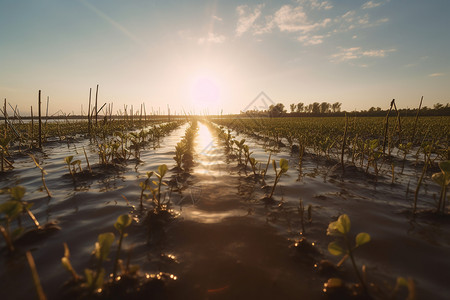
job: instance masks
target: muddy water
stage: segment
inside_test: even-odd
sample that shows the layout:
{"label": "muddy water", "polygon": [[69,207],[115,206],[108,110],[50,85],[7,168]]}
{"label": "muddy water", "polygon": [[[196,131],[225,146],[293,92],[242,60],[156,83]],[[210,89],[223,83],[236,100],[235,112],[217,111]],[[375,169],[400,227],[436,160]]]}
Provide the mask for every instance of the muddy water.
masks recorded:
{"label": "muddy water", "polygon": [[[71,251],[72,266],[80,273],[90,265],[90,254],[99,233],[114,231],[113,224],[118,216],[129,212],[136,218],[124,242],[125,252],[130,254],[132,264],[139,264],[143,273],[166,272],[177,276],[177,282],[167,294],[176,299],[322,299],[322,285],[328,278],[315,270],[314,264],[321,259],[340,260],[327,254],[327,245],[332,239],[326,236],[327,224],[343,213],[349,214],[352,222],[352,235],[362,231],[370,233],[373,241],[357,250],[356,259],[358,265],[366,264],[368,271],[368,278],[382,288],[394,284],[397,276],[411,277],[415,280],[419,299],[447,299],[450,294],[448,282],[450,262],[450,222],[447,217],[437,218],[423,210],[414,221],[410,215],[413,193],[406,194],[408,180],[414,190],[417,170],[408,164],[403,176],[399,174],[394,185],[387,173],[375,180],[351,168],[344,174],[331,163],[305,155],[301,177],[296,169],[299,159],[285,148],[273,154],[273,159],[286,158],[290,163],[290,170],[282,178],[275,192],[276,204],[267,205],[260,201],[264,194],[260,184],[250,176],[251,171],[238,167],[236,160],[227,156],[217,136],[200,122],[195,149],[195,164],[190,173],[181,184],[181,192],[167,189],[166,195],[178,217],[157,234],[149,234],[137,207],[140,193],[139,182],[144,181],[146,173],[164,163],[169,166],[168,180],[176,176],[173,158],[175,145],[182,138],[187,125],[176,130],[162,140],[160,146],[144,150],[141,155],[142,162],[131,162],[120,168],[107,170],[99,177],[73,182],[62,159],[69,154],[85,163],[82,147],[86,148],[91,163],[96,162],[97,157],[88,141],[48,145],[42,154],[35,154],[48,174],[45,180],[54,197],[50,199],[38,188],[42,185],[39,171],[27,156],[15,160],[16,168],[1,178],[0,187],[23,185],[27,190],[24,200],[34,203],[32,210],[40,222],[57,221],[61,230],[27,244],[21,245],[17,254],[8,257],[3,241],[0,259],[0,299],[31,299],[34,294],[29,268],[23,254],[31,248],[45,293],[51,299],[60,299],[63,283],[69,279],[69,274],[61,267],[60,259],[63,255],[63,242],[67,243]],[[307,205],[312,204],[312,224],[306,224],[304,235],[316,245],[316,252],[302,253],[291,247],[291,241],[300,237],[301,226],[297,210],[299,198]],[[245,136],[237,136],[245,139],[257,160],[266,163],[268,155],[262,142]],[[429,208],[438,189],[429,181],[421,194],[420,209]],[[348,261],[344,266],[344,277],[349,282],[357,282]],[[270,168],[266,180],[268,185],[273,184],[273,172]]]}

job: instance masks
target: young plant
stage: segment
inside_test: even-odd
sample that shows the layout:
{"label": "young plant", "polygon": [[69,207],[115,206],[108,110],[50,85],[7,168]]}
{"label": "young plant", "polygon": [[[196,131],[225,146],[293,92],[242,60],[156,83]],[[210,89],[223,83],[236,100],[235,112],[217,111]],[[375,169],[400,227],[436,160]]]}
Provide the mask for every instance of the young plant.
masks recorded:
{"label": "young plant", "polygon": [[366,284],[358,269],[355,262],[354,255],[354,250],[359,247],[369,242],[371,238],[368,233],[362,232],[357,234],[355,240],[355,244],[353,247],[350,239],[349,235],[351,224],[350,219],[347,214],[342,214],[344,215],[339,216],[338,221],[330,222],[327,231],[327,235],[335,236],[339,239],[328,244],[328,250],[332,255],[339,256],[344,256],[341,260],[337,265],[338,267],[342,265],[348,257],[351,259],[352,265],[357,276],[365,293],[367,294],[367,289]]}
{"label": "young plant", "polygon": [[11,222],[17,218],[22,211],[22,204],[18,201],[11,200],[1,204],[0,207],[0,214],[4,214],[5,216],[4,220],[4,224],[0,225],[0,231],[5,241],[10,252],[14,252],[15,248],[12,242],[23,232],[24,228],[20,226],[11,232],[10,226]]}
{"label": "young plant", "polygon": [[287,172],[289,168],[288,161],[285,159],[281,158],[279,164],[280,168],[278,172],[275,160],[272,160],[273,167],[276,175],[273,187],[272,188],[270,195],[269,194],[268,198],[271,199],[274,193],[276,186],[278,183],[282,175],[286,173]]}
{"label": "young plant", "polygon": [[143,207],[143,200],[144,196],[148,197],[146,196],[148,195],[144,194],[145,190],[146,190],[149,188],[149,184],[151,176],[155,173],[152,171],[148,172],[147,173],[147,177],[145,181],[140,183],[139,185],[141,188],[140,200],[140,204],[141,210]]}
{"label": "young plant", "polygon": [[97,259],[97,266],[96,270],[86,269],[85,270],[86,285],[92,293],[95,289],[101,289],[103,285],[105,274],[105,270],[103,267],[103,263],[108,257],[112,243],[114,242],[115,237],[113,233],[109,232],[107,233],[103,233],[98,236],[98,240],[95,244],[94,254]]}
{"label": "young plant", "polygon": [[117,249],[116,256],[114,261],[113,276],[113,281],[117,280],[116,279],[116,276],[119,259],[120,252],[123,238],[127,236],[128,235],[124,233],[126,227],[127,227],[131,224],[132,220],[132,219],[129,214],[126,214],[119,216],[114,226],[118,231],[120,236],[119,237],[118,247]]}
{"label": "young plant", "polygon": [[70,252],[67,244],[65,243],[63,243],[64,247],[64,257],[61,258],[61,261],[63,266],[72,276],[74,281],[76,282],[80,280],[81,278],[74,269],[71,264],[70,259]]}
{"label": "young plant", "polygon": [[154,201],[156,205],[157,210],[161,210],[162,207],[161,202],[161,186],[163,185],[167,185],[166,183],[162,181],[164,176],[166,173],[168,169],[166,165],[164,164],[163,164],[158,167],[158,172],[155,172],[155,175],[158,177],[158,181],[153,181],[153,183],[158,187],[153,191],[155,191],[154,194],[155,194]]}
{"label": "young plant", "polygon": [[48,174],[47,173],[40,165],[32,154],[29,154],[29,155],[33,160],[37,168],[38,167],[40,169],[41,173],[41,179],[44,187],[47,193],[48,197],[50,197],[51,199],[52,196],[46,184],[45,180],[44,175]]}
{"label": "young plant", "polygon": [[81,162],[80,160],[73,160],[73,156],[68,156],[64,158],[64,162],[65,161],[67,165],[71,176],[74,177],[77,171],[76,168],[77,165],[79,170],[82,173]]}
{"label": "young plant", "polygon": [[238,164],[240,165],[244,164],[242,162],[242,153],[244,149],[245,138],[240,141],[234,140],[234,142],[238,148]]}
{"label": "young plant", "polygon": [[441,186],[441,190],[437,208],[437,212],[440,213],[445,213],[447,187],[450,183],[450,160],[439,163],[439,167],[441,170],[441,172],[435,173],[432,176],[433,181],[434,181],[439,185]]}

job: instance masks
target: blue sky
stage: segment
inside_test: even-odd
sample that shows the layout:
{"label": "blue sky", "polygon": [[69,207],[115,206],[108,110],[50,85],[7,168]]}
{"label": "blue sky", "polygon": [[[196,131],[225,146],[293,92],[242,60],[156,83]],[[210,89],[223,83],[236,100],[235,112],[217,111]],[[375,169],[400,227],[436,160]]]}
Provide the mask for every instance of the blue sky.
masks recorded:
{"label": "blue sky", "polygon": [[216,113],[222,108],[224,113],[241,111],[263,90],[273,101],[282,103],[343,102],[342,108],[349,111],[379,106],[386,109],[394,97],[400,107],[416,107],[422,95],[426,105],[450,102],[450,0],[382,0],[360,1],[356,0],[240,1],[148,1],[88,0],[59,1],[55,0],[14,1],[0,0],[0,97],[19,107],[22,114],[28,114],[31,105],[36,106],[38,90],[50,98],[50,112],[62,111],[77,114],[87,109],[89,88],[100,85],[99,102],[114,102],[114,111],[133,105],[136,109],[145,101],[147,111],[156,110],[166,111],[169,104],[172,112],[190,111]]}

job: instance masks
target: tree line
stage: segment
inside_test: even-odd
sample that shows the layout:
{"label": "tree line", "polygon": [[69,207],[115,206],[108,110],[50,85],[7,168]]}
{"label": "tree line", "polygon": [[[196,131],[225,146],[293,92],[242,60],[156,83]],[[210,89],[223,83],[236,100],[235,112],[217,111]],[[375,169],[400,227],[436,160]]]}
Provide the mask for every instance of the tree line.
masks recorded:
{"label": "tree line", "polygon": [[[288,112],[284,104],[280,103],[270,105],[267,110],[256,110],[258,109],[241,111],[241,114],[254,116],[255,115],[273,117],[280,117],[287,116],[291,117],[300,116],[342,116],[348,113],[361,116],[385,116],[388,110],[380,107],[372,107],[367,110],[356,111],[349,112],[341,110],[342,103],[338,102],[333,103],[323,102],[314,102],[310,104],[300,102],[296,104],[294,103],[289,105],[290,112]],[[420,109],[422,115],[434,116],[437,115],[450,115],[450,107],[448,102],[446,105],[439,103],[435,103],[432,108],[425,106]],[[413,115],[417,112],[417,108],[410,109],[409,107],[405,109],[398,109],[399,113],[403,116]]]}

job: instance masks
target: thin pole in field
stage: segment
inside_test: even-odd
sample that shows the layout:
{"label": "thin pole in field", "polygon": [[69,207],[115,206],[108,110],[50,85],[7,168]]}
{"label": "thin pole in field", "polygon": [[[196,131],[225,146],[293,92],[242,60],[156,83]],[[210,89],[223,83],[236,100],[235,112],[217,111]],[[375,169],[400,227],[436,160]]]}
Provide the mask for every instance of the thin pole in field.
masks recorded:
{"label": "thin pole in field", "polygon": [[389,122],[389,115],[395,102],[395,100],[394,98],[391,102],[390,107],[386,116],[385,127],[384,133],[383,150],[383,155],[385,155],[385,151],[387,139],[388,128]]}
{"label": "thin pole in field", "polygon": [[38,130],[39,140],[38,142],[39,148],[42,148],[42,127],[41,110],[41,90],[39,90],[38,97]]}
{"label": "thin pole in field", "polygon": [[33,112],[33,108],[31,105],[31,146],[33,145],[34,135],[34,123]]}
{"label": "thin pole in field", "polygon": [[99,85],[97,84],[96,90],[95,105],[95,124],[97,127],[98,119],[98,109],[97,105],[98,101],[97,103],[98,99],[98,91]]}
{"label": "thin pole in field", "polygon": [[7,127],[8,129],[7,125],[8,127],[7,120],[7,113],[6,109],[7,105],[6,106],[7,102],[6,97],[4,100],[4,109],[3,109],[5,125],[4,136],[6,139],[7,135]]}
{"label": "thin pole in field", "polygon": [[419,107],[417,111],[415,120],[413,128],[412,139],[411,137],[411,142],[414,143],[414,141],[416,130],[417,123],[419,115],[420,110],[422,105],[423,100],[423,96],[422,95],[420,102]]}
{"label": "thin pole in field", "polygon": [[91,135],[91,96],[92,88],[90,88],[89,95],[88,113],[88,134]]}

